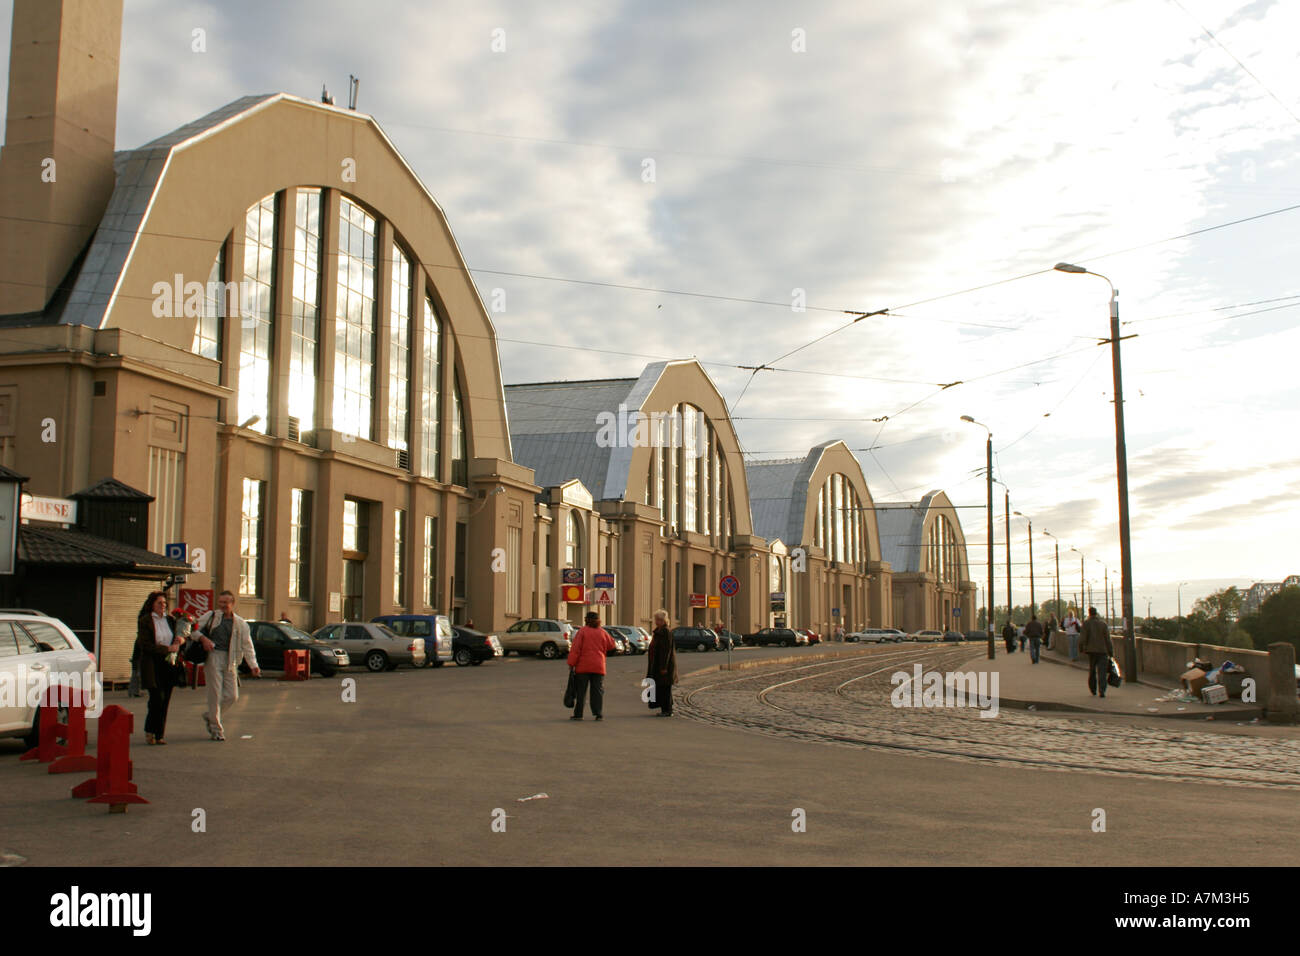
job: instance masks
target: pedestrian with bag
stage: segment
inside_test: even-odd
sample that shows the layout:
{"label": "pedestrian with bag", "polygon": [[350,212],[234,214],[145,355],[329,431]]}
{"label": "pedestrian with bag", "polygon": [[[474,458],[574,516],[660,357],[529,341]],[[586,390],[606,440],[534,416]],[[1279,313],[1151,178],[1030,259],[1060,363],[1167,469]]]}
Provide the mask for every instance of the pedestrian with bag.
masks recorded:
{"label": "pedestrian with bag", "polygon": [[222,711],[231,709],[239,697],[237,668],[241,660],[248,664],[253,677],[261,677],[248,623],[234,612],[235,596],[230,590],[224,590],[217,596],[217,610],[206,612],[195,625],[202,650],[208,655],[204,661],[208,710],[202,715],[210,739],[221,742],[226,739],[222,722]]}
{"label": "pedestrian with bag", "polygon": [[1110,675],[1110,664],[1113,653],[1113,645],[1109,630],[1105,624],[1099,617],[1095,607],[1089,607],[1087,620],[1083,623],[1080,650],[1089,656],[1089,689],[1094,696],[1105,697]]}
{"label": "pedestrian with bag", "polygon": [[596,721],[603,721],[603,683],[606,672],[606,656],[618,646],[610,636],[600,625],[598,612],[587,612],[585,620],[585,625],[575,634],[567,660],[573,672],[575,694],[573,720],[583,720],[584,701],[590,688],[590,706]]}
{"label": "pedestrian with bag", "polygon": [[1045,630],[1044,648],[1051,649],[1052,639],[1053,635],[1059,630],[1059,625],[1055,614],[1053,613],[1050,617]]}
{"label": "pedestrian with bag", "polygon": [[1007,653],[1014,653],[1017,635],[1016,630],[1010,619],[1007,619],[1002,630],[1001,634],[1006,646]]}
{"label": "pedestrian with bag", "polygon": [[647,652],[647,679],[654,682],[649,707],[660,711],[659,716],[670,717],[673,711],[672,686],[678,682],[678,675],[674,641],[668,625],[668,612],[661,608],[654,613],[652,640]]}
{"label": "pedestrian with bag", "polygon": [[1038,621],[1035,613],[1031,612],[1031,619],[1024,627],[1023,633],[1028,642],[1031,662],[1036,665],[1039,661],[1041,640],[1044,632],[1042,623]]}
{"label": "pedestrian with bag", "polygon": [[182,639],[174,633],[172,620],[167,614],[167,598],[163,591],[154,591],[148,595],[138,617],[137,636],[133,650],[141,685],[148,693],[148,703],[144,728],[146,743],[150,745],[165,745],[165,729],[172,689],[183,682],[177,675],[178,662],[177,656],[182,646]]}

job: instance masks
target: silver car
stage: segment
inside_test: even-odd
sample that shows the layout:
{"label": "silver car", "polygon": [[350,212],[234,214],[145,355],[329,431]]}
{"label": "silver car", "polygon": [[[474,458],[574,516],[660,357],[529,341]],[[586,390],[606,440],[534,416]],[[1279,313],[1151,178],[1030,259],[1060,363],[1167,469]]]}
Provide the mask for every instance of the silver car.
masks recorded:
{"label": "silver car", "polygon": [[498,635],[503,649],[503,654],[507,656],[512,652],[519,654],[536,654],[546,659],[556,659],[569,653],[574,628],[570,623],[554,619],[527,619],[516,623]]}
{"label": "silver car", "polygon": [[376,672],[393,669],[404,663],[418,668],[424,665],[426,658],[425,643],[423,637],[401,637],[383,624],[360,622],[345,622],[337,624],[326,625],[313,634],[313,638],[343,649],[353,662],[363,662],[369,671]]}
{"label": "silver car", "polygon": [[634,626],[614,625],[606,625],[605,629],[610,632],[611,636],[622,637],[627,647],[627,652],[631,654],[645,654],[648,650],[651,638],[643,629]]}

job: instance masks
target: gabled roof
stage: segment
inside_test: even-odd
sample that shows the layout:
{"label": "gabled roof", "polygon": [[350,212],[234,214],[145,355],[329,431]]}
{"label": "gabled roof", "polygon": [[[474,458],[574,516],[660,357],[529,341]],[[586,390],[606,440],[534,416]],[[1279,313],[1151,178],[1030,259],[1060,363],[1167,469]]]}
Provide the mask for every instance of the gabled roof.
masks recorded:
{"label": "gabled roof", "polygon": [[106,477],[93,485],[69,496],[71,500],[102,499],[129,500],[144,502],[152,502],[155,498],[114,478]]}
{"label": "gabled roof", "polygon": [[746,475],[749,486],[755,533],[769,540],[780,538],[786,542],[801,543],[804,538],[804,522],[809,482],[827,448],[837,444],[839,440],[829,440],[813,447],[804,458],[762,460],[746,462]]}
{"label": "gabled roof", "polygon": [[50,528],[21,525],[18,530],[18,559],[29,566],[76,567],[92,570],[136,572],[188,572],[192,570],[188,564],[127,544],[72,529]]}
{"label": "gabled roof", "polygon": [[0,465],[0,480],[21,483],[25,483],[31,479],[27,476],[23,476],[17,472]]}

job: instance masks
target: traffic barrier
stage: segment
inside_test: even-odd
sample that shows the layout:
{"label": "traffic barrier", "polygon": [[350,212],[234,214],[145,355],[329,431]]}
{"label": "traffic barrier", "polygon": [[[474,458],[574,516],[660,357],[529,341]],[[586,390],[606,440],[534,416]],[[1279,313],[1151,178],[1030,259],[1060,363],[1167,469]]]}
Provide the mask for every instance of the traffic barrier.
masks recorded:
{"label": "traffic barrier", "polygon": [[284,650],[284,672],[281,679],[294,681],[310,679],[310,651],[303,649]]}
{"label": "traffic barrier", "polygon": [[134,720],[132,713],[117,705],[111,705],[105,708],[99,720],[97,745],[96,776],[72,788],[71,795],[76,798],[90,798],[89,803],[107,803],[111,813],[125,813],[128,804],[150,802],[138,795],[136,784],[131,782],[133,767],[129,754],[130,741]]}
{"label": "traffic barrier", "polygon": [[[35,760],[42,763],[50,763],[50,773],[82,771],[94,768],[94,758],[86,756],[87,735],[85,717],[84,693],[81,689],[52,684],[44,689],[38,713],[38,744],[21,756],[20,760]],[[58,721],[58,709],[61,705],[68,709],[68,719],[65,723]]]}
{"label": "traffic barrier", "polygon": [[188,680],[188,685],[192,688],[206,686],[205,673],[205,668],[203,664],[196,665],[186,660],[185,664]]}

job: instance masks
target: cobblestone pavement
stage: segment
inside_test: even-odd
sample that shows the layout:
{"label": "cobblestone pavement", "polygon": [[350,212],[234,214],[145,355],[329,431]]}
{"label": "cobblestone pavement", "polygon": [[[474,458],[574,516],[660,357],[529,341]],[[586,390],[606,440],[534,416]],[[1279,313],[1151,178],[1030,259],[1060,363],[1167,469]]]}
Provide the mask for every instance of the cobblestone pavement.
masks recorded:
{"label": "cobblestone pavement", "polygon": [[682,681],[678,712],[692,719],[772,736],[790,737],[836,745],[906,752],[949,759],[1060,771],[1078,771],[1248,787],[1300,789],[1300,741],[1211,734],[1184,729],[1181,721],[1167,729],[1125,725],[1078,718],[1065,719],[1001,708],[995,718],[980,717],[976,707],[893,707],[891,675],[900,670],[911,676],[916,662],[926,671],[962,671],[976,659],[970,647],[939,646],[889,650],[844,661],[778,665],[741,676],[723,671],[693,675]]}

